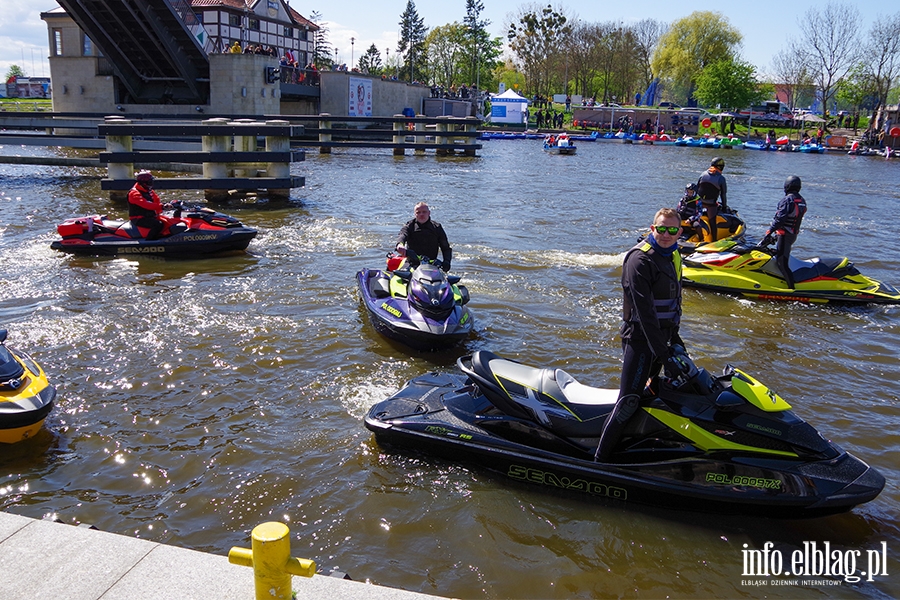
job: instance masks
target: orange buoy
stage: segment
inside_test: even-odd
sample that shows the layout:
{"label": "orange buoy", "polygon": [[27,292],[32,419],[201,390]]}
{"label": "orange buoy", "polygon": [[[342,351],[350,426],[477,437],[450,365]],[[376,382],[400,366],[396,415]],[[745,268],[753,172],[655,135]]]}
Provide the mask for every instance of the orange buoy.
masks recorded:
{"label": "orange buoy", "polygon": [[701,125],[706,128],[710,127],[712,122],[711,121],[709,118],[706,118],[701,121]]}
{"label": "orange buoy", "polygon": [[896,137],[900,136],[900,127],[894,127],[890,128],[889,135],[892,136]]}

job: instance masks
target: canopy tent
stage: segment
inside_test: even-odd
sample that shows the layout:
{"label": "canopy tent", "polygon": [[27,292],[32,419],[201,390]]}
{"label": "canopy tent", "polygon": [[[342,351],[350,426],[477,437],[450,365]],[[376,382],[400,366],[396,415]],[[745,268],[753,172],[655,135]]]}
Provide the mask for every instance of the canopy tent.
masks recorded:
{"label": "canopy tent", "polygon": [[528,100],[510,88],[501,94],[495,95],[491,98],[491,111],[490,122],[495,123],[527,124],[527,112]]}
{"label": "canopy tent", "polygon": [[800,121],[817,123],[821,123],[825,122],[825,119],[814,114],[807,113],[800,116]]}

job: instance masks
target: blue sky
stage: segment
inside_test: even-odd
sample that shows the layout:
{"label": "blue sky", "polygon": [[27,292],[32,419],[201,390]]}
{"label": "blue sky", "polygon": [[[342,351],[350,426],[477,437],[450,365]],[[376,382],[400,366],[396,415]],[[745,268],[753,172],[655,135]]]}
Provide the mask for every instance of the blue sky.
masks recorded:
{"label": "blue sky", "polygon": [[[809,9],[825,7],[824,0],[794,0],[785,3],[765,2],[730,3],[683,0],[635,0],[614,3],[581,0],[552,4],[568,14],[588,22],[620,21],[626,24],[649,18],[670,23],[695,11],[708,10],[721,12],[744,36],[742,56],[762,73],[770,71],[772,57],[783,48],[791,37],[797,35],[798,22]],[[406,6],[406,0],[340,0],[333,4],[292,1],[291,6],[305,16],[318,9],[329,29],[329,38],[343,62],[349,63],[374,43],[384,56],[385,47],[394,52],[398,35],[400,17]],[[11,63],[21,65],[30,76],[49,76],[47,29],[39,14],[59,7],[53,0],[0,0],[0,71],[5,75]],[[416,3],[417,11],[429,28],[464,19],[466,0],[431,0]],[[505,38],[505,25],[526,2],[483,0],[485,8],[482,17],[490,21],[489,30],[493,35]],[[859,10],[863,30],[867,30],[878,16],[900,11],[900,5],[876,2],[847,2]]]}

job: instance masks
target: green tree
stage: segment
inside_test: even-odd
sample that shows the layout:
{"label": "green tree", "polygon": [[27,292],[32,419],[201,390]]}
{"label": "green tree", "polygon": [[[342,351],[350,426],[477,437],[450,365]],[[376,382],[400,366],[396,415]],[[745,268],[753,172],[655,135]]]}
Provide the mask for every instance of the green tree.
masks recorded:
{"label": "green tree", "polygon": [[736,54],[736,49],[742,41],[742,36],[721,13],[708,11],[698,11],[673,23],[667,32],[660,37],[652,63],[652,70],[659,77],[668,81],[683,94],[685,100],[692,98],[696,80],[707,66],[724,59],[733,58]]}
{"label": "green tree", "polygon": [[19,66],[15,64],[11,64],[9,68],[6,77],[5,81],[7,81],[12,77],[26,77],[27,75],[25,71]]}
{"label": "green tree", "polygon": [[322,24],[322,15],[317,11],[313,11],[310,15],[309,20],[315,24],[318,28],[315,32],[313,37],[314,45],[312,61],[319,69],[324,68],[331,67],[334,61],[331,44],[328,39],[328,28]]}
{"label": "green tree", "polygon": [[868,79],[872,85],[872,94],[877,103],[874,109],[888,105],[888,97],[891,90],[900,73],[900,12],[890,17],[879,17],[873,25],[868,35],[863,56],[865,71]]}
{"label": "green tree", "polygon": [[468,70],[468,61],[465,54],[464,43],[466,35],[465,27],[456,22],[433,28],[428,34],[426,40],[428,79],[428,83],[449,89],[463,83],[463,76]]}
{"label": "green tree", "polygon": [[521,63],[529,92],[549,95],[552,93],[553,69],[560,61],[560,48],[571,33],[571,28],[565,15],[548,4],[543,8],[533,5],[521,9],[517,20],[509,24],[507,36],[510,48]]}
{"label": "green tree", "polygon": [[358,66],[359,70],[363,73],[375,75],[381,74],[383,70],[382,66],[381,53],[373,43],[359,59]]}
{"label": "green tree", "polygon": [[401,16],[400,27],[400,38],[398,44],[398,54],[403,55],[403,66],[401,70],[401,79],[406,79],[410,82],[417,81],[423,72],[423,67],[426,61],[425,41],[428,29],[424,24],[424,19],[419,16],[413,0],[408,0],[406,8]]}
{"label": "green tree", "polygon": [[484,55],[489,52],[491,39],[487,29],[491,21],[480,18],[485,6],[481,0],[466,0],[466,15],[463,21],[465,28],[465,35],[463,46],[469,57],[471,66],[468,73],[469,83],[473,83],[479,88],[481,84],[481,66],[483,61],[496,60],[496,56],[492,59]]}
{"label": "green tree", "polygon": [[697,79],[694,97],[706,106],[720,106],[724,109],[739,110],[761,102],[768,97],[768,93],[764,92],[755,74],[755,67],[749,63],[732,58],[728,58],[708,65],[700,74]]}

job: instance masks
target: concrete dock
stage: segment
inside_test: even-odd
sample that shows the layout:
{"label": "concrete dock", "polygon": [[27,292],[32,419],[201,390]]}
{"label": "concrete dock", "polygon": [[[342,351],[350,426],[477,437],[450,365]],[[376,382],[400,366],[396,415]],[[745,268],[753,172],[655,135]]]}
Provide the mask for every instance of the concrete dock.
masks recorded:
{"label": "concrete dock", "polygon": [[[36,598],[55,598],[69,600],[250,600],[255,598],[253,569],[231,564],[226,556],[214,555],[78,526],[46,521],[0,512],[0,597],[4,600],[32,600]],[[420,600],[437,597],[318,574],[310,578],[294,576],[292,583],[297,599],[360,600]]]}

